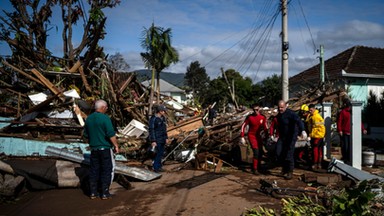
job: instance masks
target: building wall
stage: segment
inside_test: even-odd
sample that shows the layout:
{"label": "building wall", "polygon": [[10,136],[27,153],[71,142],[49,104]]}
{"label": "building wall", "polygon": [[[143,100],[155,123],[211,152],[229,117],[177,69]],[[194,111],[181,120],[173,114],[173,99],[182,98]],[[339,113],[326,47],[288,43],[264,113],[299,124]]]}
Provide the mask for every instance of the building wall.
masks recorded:
{"label": "building wall", "polygon": [[372,90],[376,95],[379,99],[381,96],[381,92],[383,92],[384,90],[384,80],[380,79],[359,78],[361,79],[355,79],[351,80],[350,84],[346,86],[349,90],[349,94],[354,101],[362,101],[364,106],[366,105],[369,95],[370,90]]}

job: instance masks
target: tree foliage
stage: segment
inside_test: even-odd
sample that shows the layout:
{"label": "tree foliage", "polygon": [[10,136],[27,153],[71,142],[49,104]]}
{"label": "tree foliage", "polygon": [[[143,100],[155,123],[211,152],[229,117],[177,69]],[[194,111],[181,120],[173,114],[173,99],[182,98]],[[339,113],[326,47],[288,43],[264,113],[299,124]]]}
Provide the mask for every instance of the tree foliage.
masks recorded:
{"label": "tree foliage", "polygon": [[202,102],[203,106],[206,106],[215,102],[221,107],[225,106],[228,103],[236,104],[232,99],[231,93],[229,89],[234,87],[235,98],[238,104],[248,104],[249,99],[252,97],[252,80],[248,77],[242,77],[241,74],[233,69],[229,69],[224,72],[223,76],[220,76],[215,79],[211,80],[208,86],[208,90],[205,92],[205,96]]}
{"label": "tree foliage", "polygon": [[161,27],[155,26],[153,22],[150,28],[144,28],[142,33],[141,46],[147,51],[140,53],[142,58],[145,65],[148,69],[152,69],[152,75],[151,88],[149,113],[152,114],[152,106],[154,86],[155,73],[156,73],[157,85],[157,92],[158,98],[157,102],[159,101],[160,89],[160,74],[162,70],[168,67],[173,63],[177,63],[179,59],[178,53],[174,47],[172,47],[171,42],[172,33],[170,28],[165,29]]}
{"label": "tree foliage", "polygon": [[[200,101],[203,106],[207,106],[215,102],[217,103],[219,107],[222,107],[229,103],[235,104],[232,99],[231,92],[228,90],[234,86],[234,91],[236,102],[240,105],[249,106],[254,103],[259,103],[265,106],[272,106],[276,105],[277,101],[281,99],[281,77],[277,75],[273,75],[269,77],[257,84],[253,84],[251,79],[248,77],[244,77],[238,72],[233,69],[229,69],[224,72],[223,76],[220,76],[210,81],[207,89],[202,96]],[[192,83],[186,83],[190,86]]]}
{"label": "tree foliage", "polygon": [[[104,38],[106,34],[104,30],[106,18],[102,10],[107,7],[115,7],[121,0],[89,0],[87,7],[89,7],[89,19],[84,15],[86,14],[80,0],[74,0],[70,1],[62,0],[49,0],[45,1],[33,0],[24,1],[16,0],[10,0],[14,10],[10,12],[4,11],[4,16],[0,16],[0,40],[6,42],[12,51],[12,55],[15,61],[21,62],[28,67],[37,67],[43,65],[46,67],[52,65],[51,56],[52,51],[47,49],[48,32],[55,28],[58,32],[58,25],[51,24],[52,13],[55,6],[59,6],[61,10],[61,16],[63,24],[62,34],[63,42],[63,58],[70,61],[64,62],[59,62],[64,66],[72,66],[74,61],[78,60],[81,54],[84,54],[85,60],[84,68],[87,68],[89,62],[93,59],[101,55],[102,50],[98,45],[99,40]],[[83,29],[83,33],[79,41],[77,46],[73,46],[73,29],[82,19]],[[87,47],[87,52],[84,51]]]}
{"label": "tree foliage", "polygon": [[268,77],[253,87],[253,91],[257,97],[257,102],[261,102],[264,106],[269,106],[271,107],[277,104],[278,100],[282,99],[281,98],[282,93],[281,86],[281,78],[282,77],[275,74],[270,77]]}
{"label": "tree foliage", "polygon": [[197,101],[201,102],[201,98],[203,98],[207,91],[208,86],[210,81],[210,79],[206,72],[205,68],[200,66],[200,62],[196,61],[189,64],[191,65],[187,67],[187,69],[185,77],[185,84],[189,87],[192,92],[193,96]]}

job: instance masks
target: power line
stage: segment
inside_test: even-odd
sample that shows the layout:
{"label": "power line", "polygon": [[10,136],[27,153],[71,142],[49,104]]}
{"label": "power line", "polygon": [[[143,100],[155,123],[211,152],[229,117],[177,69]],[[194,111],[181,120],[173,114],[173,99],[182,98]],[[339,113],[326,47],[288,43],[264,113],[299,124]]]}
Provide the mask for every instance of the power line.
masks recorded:
{"label": "power line", "polygon": [[311,39],[312,43],[314,47],[314,50],[316,50],[316,46],[317,47],[315,43],[312,35],[311,30],[308,24],[308,22],[304,13],[303,6],[302,8],[301,2],[302,1],[298,0],[301,11],[305,21],[305,23],[308,29]]}

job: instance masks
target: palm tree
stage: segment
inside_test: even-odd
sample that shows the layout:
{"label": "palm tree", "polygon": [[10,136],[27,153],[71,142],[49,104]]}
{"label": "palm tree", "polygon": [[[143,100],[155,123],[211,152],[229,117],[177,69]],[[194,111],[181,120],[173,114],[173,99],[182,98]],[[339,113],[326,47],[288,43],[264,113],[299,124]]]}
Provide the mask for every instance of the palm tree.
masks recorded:
{"label": "palm tree", "polygon": [[157,103],[159,103],[160,95],[160,75],[161,71],[169,66],[173,63],[178,62],[179,55],[175,48],[171,47],[171,29],[169,28],[164,30],[163,28],[155,26],[153,22],[149,29],[144,28],[143,32],[143,36],[141,42],[141,46],[147,51],[143,53],[140,53],[145,65],[148,69],[152,69],[151,89],[149,103],[149,115],[153,114],[152,113],[153,100],[154,90],[154,83],[155,75],[156,73],[157,85]]}

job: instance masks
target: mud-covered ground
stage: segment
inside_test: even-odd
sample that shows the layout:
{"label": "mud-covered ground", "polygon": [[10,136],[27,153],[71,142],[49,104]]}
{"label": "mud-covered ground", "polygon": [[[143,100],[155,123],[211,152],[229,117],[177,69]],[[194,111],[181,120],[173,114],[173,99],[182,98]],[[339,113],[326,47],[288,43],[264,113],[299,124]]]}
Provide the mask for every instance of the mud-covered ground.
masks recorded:
{"label": "mud-covered ground", "polygon": [[57,216],[64,215],[145,215],[157,216],[162,215],[194,216],[205,215],[217,216],[228,215],[240,215],[248,209],[258,206],[280,209],[280,200],[260,191],[260,178],[269,182],[276,180],[278,187],[287,188],[305,189],[308,185],[300,179],[303,174],[333,176],[337,174],[329,173],[316,173],[300,169],[295,169],[293,180],[285,180],[278,176],[279,168],[273,169],[269,174],[256,176],[248,172],[239,170],[225,170],[220,173],[216,173],[191,169],[182,169],[174,172],[174,165],[168,165],[161,178],[148,182],[131,180],[131,189],[126,189],[114,181],[110,190],[114,197],[109,200],[90,200],[80,188],[59,189],[29,192],[20,197],[16,201],[0,204],[0,215],[53,215]]}

